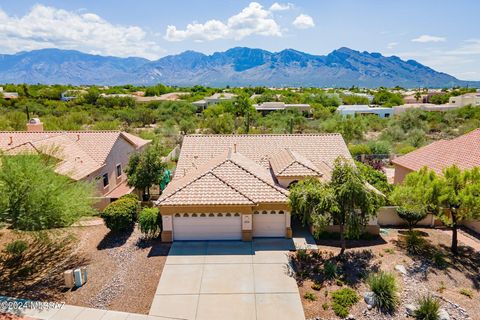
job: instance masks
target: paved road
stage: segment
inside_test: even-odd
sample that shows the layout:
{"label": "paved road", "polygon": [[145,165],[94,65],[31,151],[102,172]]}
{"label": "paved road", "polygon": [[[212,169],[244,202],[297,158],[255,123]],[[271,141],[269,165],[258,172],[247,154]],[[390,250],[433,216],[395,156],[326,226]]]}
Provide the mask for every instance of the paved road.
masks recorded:
{"label": "paved road", "polygon": [[285,239],[262,239],[251,242],[229,241],[175,242],[172,246],[163,271],[149,315],[163,317],[167,319],[210,320],[223,319],[236,320],[305,320],[304,314],[297,286],[288,263],[288,251],[294,249],[293,241]]}

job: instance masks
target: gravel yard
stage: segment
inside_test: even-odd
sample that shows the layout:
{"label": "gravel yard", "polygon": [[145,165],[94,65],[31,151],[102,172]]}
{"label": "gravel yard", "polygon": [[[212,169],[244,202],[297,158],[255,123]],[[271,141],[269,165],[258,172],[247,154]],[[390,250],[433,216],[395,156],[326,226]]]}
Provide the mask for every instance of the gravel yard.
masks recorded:
{"label": "gravel yard", "polygon": [[[332,241],[319,241],[319,248],[320,256],[311,262],[312,270],[298,276],[299,288],[305,313],[307,319],[338,319],[331,307],[331,292],[343,287],[351,287],[356,291],[360,299],[350,310],[350,314],[356,319],[407,319],[406,306],[410,304],[416,304],[417,299],[427,294],[431,294],[440,300],[441,307],[447,311],[451,319],[479,319],[480,309],[480,253],[465,245],[460,242],[460,253],[459,257],[453,257],[448,250],[450,243],[450,234],[442,230],[426,229],[418,229],[424,234],[426,239],[433,250],[440,251],[444,257],[445,265],[441,267],[425,256],[407,254],[405,247],[400,239],[405,230],[389,229],[387,234],[382,236],[383,240],[379,241],[362,241],[352,242],[355,248],[347,250],[346,260],[337,264],[340,281],[334,280],[327,280],[317,277],[316,273],[322,273],[323,264],[326,260],[335,261],[335,256],[339,250]],[[394,315],[385,315],[379,312],[374,308],[369,310],[364,300],[363,293],[370,291],[365,282],[368,272],[382,270],[391,272],[395,275],[399,289],[400,305]],[[308,292],[314,294],[316,300],[312,301],[303,296]],[[395,268],[402,265],[406,270],[405,275]],[[314,286],[317,290],[313,290],[312,285],[316,282],[321,284],[320,289]],[[461,292],[469,292],[473,295],[469,297]]]}
{"label": "gravel yard", "polygon": [[[59,301],[74,305],[137,313],[148,313],[170,246],[161,243],[159,239],[144,241],[137,228],[131,234],[115,235],[110,234],[108,229],[102,224],[89,223],[88,226],[74,227],[49,232],[48,236],[14,232],[6,229],[0,230],[0,251],[4,249],[6,244],[17,239],[23,239],[29,243],[29,247],[19,263],[26,270],[18,273],[18,267],[8,261],[8,256],[4,251],[0,257],[0,295],[50,301]],[[66,290],[63,286],[63,271],[67,269],[87,265],[88,275],[88,282],[81,288],[74,290]]]}

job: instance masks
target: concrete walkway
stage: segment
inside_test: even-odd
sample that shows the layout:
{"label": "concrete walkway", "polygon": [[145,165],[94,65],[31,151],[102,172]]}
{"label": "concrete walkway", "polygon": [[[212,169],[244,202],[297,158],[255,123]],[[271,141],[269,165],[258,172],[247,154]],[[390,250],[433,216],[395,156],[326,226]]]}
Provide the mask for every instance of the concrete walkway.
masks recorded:
{"label": "concrete walkway", "polygon": [[226,241],[176,242],[171,247],[149,315],[175,319],[208,320],[224,319],[235,320],[301,320],[305,319],[297,285],[289,265],[288,252],[295,249],[294,241],[286,239],[257,239],[252,242]]}
{"label": "concrete walkway", "polygon": [[[36,303],[30,300],[13,298],[0,296],[0,313],[10,313],[28,319],[55,320],[165,320],[166,318],[148,315],[121,312],[83,307],[68,305],[64,305],[58,304],[50,308],[31,307],[23,308],[13,308],[14,305],[19,306],[31,305]],[[6,308],[7,306],[11,306],[11,308]]]}

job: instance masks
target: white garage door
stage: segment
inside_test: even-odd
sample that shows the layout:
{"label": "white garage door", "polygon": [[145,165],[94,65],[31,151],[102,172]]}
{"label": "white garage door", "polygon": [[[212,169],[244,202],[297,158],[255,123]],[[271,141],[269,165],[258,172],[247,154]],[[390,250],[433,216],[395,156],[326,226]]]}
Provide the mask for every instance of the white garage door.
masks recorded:
{"label": "white garage door", "polygon": [[253,217],[253,237],[285,237],[286,229],[286,214],[282,211],[255,211]]}
{"label": "white garage door", "polygon": [[241,215],[238,213],[228,213],[224,214],[220,213],[215,214],[212,213],[208,214],[175,214],[173,220],[173,234],[174,240],[241,240],[242,236],[241,225]]}

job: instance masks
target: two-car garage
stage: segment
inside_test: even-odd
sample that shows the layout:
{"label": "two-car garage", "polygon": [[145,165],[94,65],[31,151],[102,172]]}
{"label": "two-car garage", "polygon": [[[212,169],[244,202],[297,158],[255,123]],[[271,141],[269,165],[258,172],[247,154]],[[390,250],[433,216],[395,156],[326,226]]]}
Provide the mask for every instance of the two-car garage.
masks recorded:
{"label": "two-car garage", "polygon": [[[173,215],[173,241],[186,240],[242,240],[242,215],[239,213],[178,213]],[[255,211],[253,215],[252,232],[254,237],[285,237],[286,223],[287,215],[282,211],[271,210],[265,211]]]}

